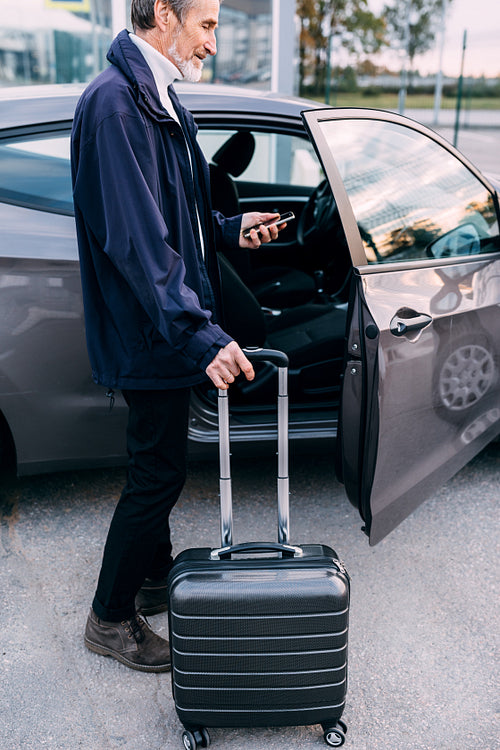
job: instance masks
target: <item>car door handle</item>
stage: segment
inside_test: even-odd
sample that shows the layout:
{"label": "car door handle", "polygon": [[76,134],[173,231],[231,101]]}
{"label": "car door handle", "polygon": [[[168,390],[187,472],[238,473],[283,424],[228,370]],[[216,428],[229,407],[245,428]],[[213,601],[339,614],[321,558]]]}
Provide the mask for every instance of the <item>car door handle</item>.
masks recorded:
{"label": "car door handle", "polygon": [[390,322],[390,330],[393,335],[400,336],[423,329],[432,322],[432,317],[428,315],[407,308],[403,308],[397,312]]}

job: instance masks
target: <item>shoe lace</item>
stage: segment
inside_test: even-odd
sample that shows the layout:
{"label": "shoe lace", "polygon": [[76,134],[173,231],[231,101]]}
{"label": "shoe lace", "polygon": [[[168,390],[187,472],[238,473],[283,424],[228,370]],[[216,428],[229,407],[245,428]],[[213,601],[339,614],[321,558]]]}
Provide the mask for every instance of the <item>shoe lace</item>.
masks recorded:
{"label": "shoe lace", "polygon": [[146,627],[146,623],[138,616],[135,616],[127,622],[131,634],[137,643],[142,643],[145,638],[145,634],[143,628]]}

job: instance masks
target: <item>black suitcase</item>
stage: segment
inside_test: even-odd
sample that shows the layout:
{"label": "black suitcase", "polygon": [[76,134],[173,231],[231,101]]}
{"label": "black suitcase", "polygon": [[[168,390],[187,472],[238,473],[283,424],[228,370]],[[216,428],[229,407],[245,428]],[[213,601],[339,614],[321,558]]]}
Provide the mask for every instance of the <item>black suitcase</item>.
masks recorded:
{"label": "black suitcase", "polygon": [[178,716],[184,726],[183,741],[186,750],[208,747],[210,740],[206,727],[291,726],[321,724],[327,745],[339,748],[345,741],[346,725],[340,719],[345,705],[347,682],[347,644],[349,601],[349,577],[333,549],[319,544],[289,545],[287,357],[278,351],[262,350],[250,354],[251,358],[271,361],[278,365],[279,381],[278,412],[278,541],[232,545],[232,507],[229,456],[229,425],[227,391],[219,391],[221,527],[222,545],[220,549],[189,549],[177,556],[169,578],[169,618],[173,695]]}

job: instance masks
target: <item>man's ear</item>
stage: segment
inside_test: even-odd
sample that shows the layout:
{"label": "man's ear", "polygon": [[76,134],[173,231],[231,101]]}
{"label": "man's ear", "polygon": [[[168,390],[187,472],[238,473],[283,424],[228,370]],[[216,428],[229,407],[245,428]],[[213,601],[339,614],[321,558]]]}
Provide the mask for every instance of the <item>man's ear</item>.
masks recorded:
{"label": "man's ear", "polygon": [[173,14],[169,4],[163,0],[155,0],[154,7],[154,13],[156,26],[162,30],[162,31],[166,31],[169,27],[171,23]]}

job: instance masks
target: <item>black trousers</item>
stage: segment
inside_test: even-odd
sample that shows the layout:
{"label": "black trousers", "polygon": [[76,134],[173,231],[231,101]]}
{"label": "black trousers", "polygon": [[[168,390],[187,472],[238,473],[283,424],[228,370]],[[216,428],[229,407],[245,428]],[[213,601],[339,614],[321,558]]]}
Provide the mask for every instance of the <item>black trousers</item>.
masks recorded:
{"label": "black trousers", "polygon": [[169,515],[179,497],[186,479],[187,437],[190,389],[183,388],[165,391],[147,391],[127,390],[122,392],[129,407],[127,432],[128,470],[126,483],[114,513],[108,533],[96,592],[92,606],[97,616],[106,621],[117,622],[131,617],[135,612],[135,597],[145,578],[159,579],[167,574],[172,564],[172,546],[170,536]]}

